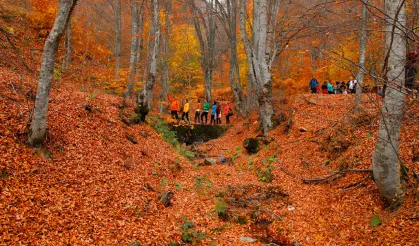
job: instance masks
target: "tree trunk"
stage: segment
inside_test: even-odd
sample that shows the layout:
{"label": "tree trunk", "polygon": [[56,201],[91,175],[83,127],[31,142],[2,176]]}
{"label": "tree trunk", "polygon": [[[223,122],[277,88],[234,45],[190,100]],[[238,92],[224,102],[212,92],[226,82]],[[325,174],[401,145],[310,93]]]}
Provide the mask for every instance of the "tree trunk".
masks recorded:
{"label": "tree trunk", "polygon": [[72,44],[72,33],[71,16],[70,18],[67,25],[65,43],[66,51],[63,62],[62,68],[63,72],[67,72],[69,68],[71,65]]}
{"label": "tree trunk", "polygon": [[368,11],[367,7],[368,3],[368,0],[364,0],[362,11],[362,23],[360,39],[360,47],[359,66],[357,75],[356,79],[357,81],[356,92],[355,107],[355,111],[359,111],[361,105],[362,97],[362,89],[365,71],[366,71],[365,66],[366,47],[367,41],[367,29]]}
{"label": "tree trunk", "polygon": [[388,67],[386,74],[387,80],[387,86],[384,100],[381,112],[382,113],[380,123],[377,142],[372,162],[374,179],[382,196],[393,206],[400,204],[402,191],[401,184],[401,173],[398,153],[399,149],[400,132],[403,116],[403,112],[405,104],[405,99],[403,86],[405,79],[405,66],[406,46],[405,29],[406,21],[405,2],[402,0],[385,0],[386,26],[386,49],[389,50]]}
{"label": "tree trunk", "polygon": [[[214,9],[215,7],[215,0],[210,0],[206,2],[206,7],[208,14],[207,22],[205,23],[205,19],[202,12],[198,8],[194,7],[193,1],[191,2],[195,13],[195,17],[193,18],[195,30],[197,35],[200,46],[201,52],[201,57],[200,61],[201,65],[204,75],[204,96],[206,100],[210,101],[212,100],[211,89],[211,85],[213,77],[215,62],[215,44],[216,26]],[[202,26],[201,26],[199,18],[204,22]],[[203,34],[202,30],[206,31]]]}
{"label": "tree trunk", "polygon": [[272,76],[268,64],[269,54],[267,54],[267,0],[254,0],[253,21],[252,46],[247,38],[245,27],[245,1],[242,0],[241,13],[241,23],[242,33],[248,59],[249,66],[253,79],[252,83],[256,94],[259,111],[259,115],[262,122],[263,130],[265,136],[272,127],[272,119],[273,112],[271,100],[272,90]]}
{"label": "tree trunk", "polygon": [[237,108],[241,113],[245,108],[245,100],[241,83],[239,69],[237,53],[237,0],[227,0],[227,5],[229,16],[228,23],[229,29],[228,27],[230,42],[230,85],[233,92],[234,98],[237,104]]}
{"label": "tree trunk", "polygon": [[120,80],[120,70],[121,50],[121,41],[122,37],[121,22],[121,0],[116,0],[115,15],[115,28],[116,32],[115,41],[115,51],[114,49],[115,55],[115,78],[118,84]]}
{"label": "tree trunk", "polygon": [[249,71],[248,72],[247,96],[247,105],[246,107],[249,114],[252,109],[253,109],[254,100],[253,95],[253,87],[255,83],[256,77],[255,68],[254,70],[253,63],[253,53],[247,33],[246,24],[246,0],[241,0],[240,5],[240,30],[246,53],[247,62]]}
{"label": "tree trunk", "polygon": [[159,8],[159,0],[153,0],[152,5],[152,22],[150,28],[150,38],[148,54],[148,62],[149,62],[147,79],[142,92],[138,101],[142,102],[147,104],[150,109],[152,105],[152,94],[156,77],[158,56],[159,52],[160,37]]}
{"label": "tree trunk", "polygon": [[171,32],[170,31],[171,27],[170,18],[172,7],[172,0],[166,0],[165,5],[165,19],[164,17],[165,25],[165,31],[163,39],[163,53],[164,53],[162,65],[162,89],[160,94],[160,98],[159,111],[161,114],[163,111],[163,107],[162,102],[166,100],[168,92],[169,92],[169,62],[170,52],[169,41]]}
{"label": "tree trunk", "polygon": [[39,82],[36,97],[35,104],[28,140],[32,146],[36,146],[42,144],[46,134],[46,128],[49,96],[55,60],[60,39],[64,33],[72,12],[78,0],[60,0],[57,15],[52,29],[45,43],[42,59]]}
{"label": "tree trunk", "polygon": [[131,4],[131,16],[132,20],[131,39],[131,43],[130,64],[130,69],[128,81],[126,87],[125,99],[131,96],[132,96],[133,91],[134,87],[135,77],[137,65],[137,61],[138,41],[138,4],[136,1],[132,1]]}
{"label": "tree trunk", "polygon": [[[142,1],[139,13],[139,25],[138,42],[137,55],[136,62],[137,60],[136,69],[138,70],[140,68],[142,52],[143,50],[143,41],[144,23],[144,5],[145,5],[144,1]],[[134,80],[138,80],[138,73],[137,71],[134,77]]]}

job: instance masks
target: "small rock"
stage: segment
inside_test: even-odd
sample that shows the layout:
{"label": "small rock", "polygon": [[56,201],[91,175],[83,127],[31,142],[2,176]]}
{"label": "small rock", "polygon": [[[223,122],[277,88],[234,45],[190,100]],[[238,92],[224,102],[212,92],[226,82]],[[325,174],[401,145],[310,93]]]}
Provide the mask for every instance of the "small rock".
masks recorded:
{"label": "small rock", "polygon": [[84,109],[90,112],[92,112],[93,111],[91,105],[86,105],[85,104]]}
{"label": "small rock", "polygon": [[291,205],[288,205],[287,208],[289,211],[294,211],[295,209],[296,208]]}
{"label": "small rock", "polygon": [[253,154],[257,153],[260,149],[261,147],[259,143],[258,139],[254,138],[248,138],[243,141],[243,146],[248,152]]}
{"label": "small rock", "polygon": [[166,207],[168,207],[172,204],[171,201],[172,197],[173,199],[174,193],[171,191],[170,191],[163,193],[159,198],[160,202]]}
{"label": "small rock", "polygon": [[214,165],[217,163],[217,160],[212,158],[205,158],[203,165],[205,166],[209,166]]}
{"label": "small rock", "polygon": [[299,130],[301,132],[307,132],[307,129],[306,128],[300,127]]}
{"label": "small rock", "polygon": [[256,241],[256,240],[250,237],[240,237],[240,241],[245,242],[247,242],[252,243]]}
{"label": "small rock", "polygon": [[130,135],[128,135],[126,136],[127,140],[129,140],[131,143],[136,144],[138,143],[134,136]]}

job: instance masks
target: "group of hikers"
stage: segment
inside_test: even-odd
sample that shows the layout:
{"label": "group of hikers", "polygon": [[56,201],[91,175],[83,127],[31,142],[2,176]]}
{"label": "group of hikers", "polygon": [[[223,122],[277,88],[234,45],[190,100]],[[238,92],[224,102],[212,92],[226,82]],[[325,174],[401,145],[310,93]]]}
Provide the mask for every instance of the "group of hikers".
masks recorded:
{"label": "group of hikers", "polygon": [[336,81],[334,86],[330,81],[324,81],[322,85],[313,77],[312,78],[309,83],[309,88],[313,94],[344,94],[351,94],[356,93],[356,88],[358,84],[356,78],[355,80],[351,79],[351,80],[346,82],[345,84],[345,81]]}
{"label": "group of hikers", "polygon": [[[225,116],[226,124],[230,124],[230,118],[233,114],[233,110],[228,102],[223,105],[223,106],[215,101],[213,101],[212,107],[207,99],[201,106],[200,100],[198,98],[198,102],[195,106],[195,111],[194,124],[204,124],[204,118],[205,120],[205,124],[208,124],[208,116],[211,110],[210,119],[210,124],[221,124],[222,111]],[[180,106],[175,96],[167,95],[170,102],[171,118],[179,121],[178,113],[180,110]],[[190,125],[189,113],[191,109],[188,98],[184,102],[182,110],[181,109],[182,115],[181,120],[188,122]]]}

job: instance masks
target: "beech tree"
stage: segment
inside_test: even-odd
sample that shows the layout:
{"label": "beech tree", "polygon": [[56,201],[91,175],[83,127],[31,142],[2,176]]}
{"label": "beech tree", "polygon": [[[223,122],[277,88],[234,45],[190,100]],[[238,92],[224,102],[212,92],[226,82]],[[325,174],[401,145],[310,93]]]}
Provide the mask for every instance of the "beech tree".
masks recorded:
{"label": "beech tree", "polygon": [[204,75],[204,87],[205,89],[204,94],[205,100],[212,101],[211,88],[211,83],[212,83],[215,65],[215,51],[216,25],[215,4],[215,0],[205,0],[206,17],[203,12],[199,7],[195,5],[193,0],[190,0],[193,10],[194,15],[193,20],[194,25],[200,46],[201,52],[200,62]]}
{"label": "beech tree", "polygon": [[272,127],[272,117],[274,113],[273,111],[271,99],[272,95],[272,75],[269,66],[269,54],[267,48],[268,29],[267,25],[268,21],[267,13],[268,5],[268,0],[253,0],[253,15],[252,38],[252,44],[249,40],[246,29],[246,0],[241,0],[240,22],[242,37],[245,47],[249,68],[250,78],[254,88],[257,99],[258,108],[259,112],[259,116],[262,122],[263,130],[265,136]]}
{"label": "beech tree", "polygon": [[122,37],[121,16],[121,0],[116,0],[116,6],[114,6],[115,14],[115,29],[116,33],[115,38],[115,46],[114,50],[115,56],[115,78],[118,83],[119,83],[120,79],[120,75],[121,57],[121,45]]}
{"label": "beech tree", "polygon": [[368,13],[368,7],[367,9],[368,1],[369,0],[364,0],[362,9],[362,13],[360,43],[359,60],[358,67],[359,65],[358,70],[356,78],[358,85],[357,83],[356,91],[355,110],[358,111],[361,104],[362,94],[363,79],[364,81],[364,75],[366,71],[365,64],[366,55],[367,35]]}
{"label": "beech tree", "polygon": [[405,0],[385,0],[385,28],[386,34],[385,38],[386,54],[386,62],[385,66],[386,76],[386,85],[385,96],[381,111],[381,118],[376,146],[372,162],[374,179],[382,196],[392,205],[398,205],[401,200],[402,189],[401,184],[401,165],[398,157],[400,136],[401,127],[405,102],[404,86],[405,80],[406,39],[405,34],[406,19]]}
{"label": "beech tree", "polygon": [[[131,8],[131,18],[132,22],[131,33],[131,45],[129,71],[129,75],[126,87],[126,91],[125,96],[126,98],[132,95],[134,87],[135,77],[137,69],[137,63],[139,62],[137,52],[138,54],[139,44],[138,46],[139,40],[139,35],[138,31],[139,27],[138,4],[136,0],[131,0],[130,6]],[[142,12],[143,4],[143,2],[141,2],[140,12]]]}
{"label": "beech tree", "polygon": [[62,69],[65,73],[68,70],[71,64],[72,46],[72,33],[71,16],[69,20],[70,21],[68,21],[64,43],[65,43],[66,50],[65,54],[63,58],[62,67]]}
{"label": "beech tree", "polygon": [[238,13],[237,0],[227,0],[223,2],[216,0],[217,5],[217,9],[219,10],[220,19],[222,22],[228,38],[229,39],[230,59],[230,69],[229,74],[230,86],[232,90],[234,98],[237,104],[238,111],[243,111],[245,108],[245,98],[240,77],[238,60],[237,49],[237,15]]}
{"label": "beech tree", "polygon": [[60,40],[64,33],[68,22],[69,22],[71,14],[78,0],[60,0],[57,14],[52,28],[46,40],[42,57],[42,62],[40,72],[40,76],[36,95],[35,106],[30,127],[28,141],[33,146],[37,146],[43,143],[46,134],[47,122],[48,106],[52,77],[57,52]]}
{"label": "beech tree", "polygon": [[152,0],[152,20],[149,34],[150,38],[149,42],[147,62],[147,72],[148,72],[144,86],[142,92],[138,96],[137,101],[139,102],[146,103],[150,109],[151,108],[152,94],[155,82],[156,75],[157,71],[157,65],[159,50],[161,33],[160,32],[160,25],[159,18],[160,20],[159,7],[159,0]]}
{"label": "beech tree", "polygon": [[164,27],[165,31],[163,35],[162,42],[163,55],[162,56],[162,80],[161,78],[162,87],[159,100],[160,101],[159,108],[159,112],[162,113],[163,109],[163,107],[162,102],[167,99],[167,95],[169,91],[169,59],[171,54],[170,49],[169,40],[170,42],[171,28],[171,23],[170,18],[172,10],[172,0],[166,0],[164,3],[164,21],[165,25]]}

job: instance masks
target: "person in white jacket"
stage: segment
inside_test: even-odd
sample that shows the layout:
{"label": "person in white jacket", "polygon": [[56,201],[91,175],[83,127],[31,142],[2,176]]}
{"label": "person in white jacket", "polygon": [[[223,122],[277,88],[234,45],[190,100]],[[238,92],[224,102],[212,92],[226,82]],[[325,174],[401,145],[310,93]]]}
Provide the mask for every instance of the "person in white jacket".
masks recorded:
{"label": "person in white jacket", "polygon": [[354,81],[352,80],[350,80],[348,88],[350,93],[353,93],[354,91]]}

